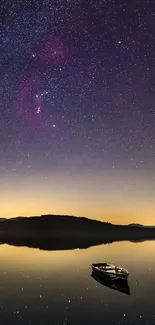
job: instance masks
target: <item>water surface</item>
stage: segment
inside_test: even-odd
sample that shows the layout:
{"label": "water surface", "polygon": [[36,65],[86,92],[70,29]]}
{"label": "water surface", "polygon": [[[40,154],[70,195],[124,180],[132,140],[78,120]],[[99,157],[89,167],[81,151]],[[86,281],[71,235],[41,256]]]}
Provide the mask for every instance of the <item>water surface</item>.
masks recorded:
{"label": "water surface", "polygon": [[[147,241],[142,243],[120,242],[93,247],[86,249],[78,249],[66,251],[46,251],[24,247],[17,247],[6,245],[0,245],[0,281],[1,285],[0,296],[0,324],[5,325],[16,325],[20,324],[39,325],[58,325],[66,324],[70,325],[89,324],[101,325],[106,324],[132,324],[140,325],[155,324],[155,241]],[[122,266],[128,269],[130,274],[128,281],[130,287],[131,295],[127,295],[104,286],[100,284],[91,277],[91,269],[90,264],[94,262],[104,262],[104,261]]]}

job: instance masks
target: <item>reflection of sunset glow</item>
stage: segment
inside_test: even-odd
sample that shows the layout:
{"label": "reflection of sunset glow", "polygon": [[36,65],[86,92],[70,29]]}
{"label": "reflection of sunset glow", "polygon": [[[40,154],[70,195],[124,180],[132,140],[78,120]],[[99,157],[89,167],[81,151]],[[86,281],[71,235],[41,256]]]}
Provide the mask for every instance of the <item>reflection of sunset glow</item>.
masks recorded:
{"label": "reflection of sunset glow", "polygon": [[118,264],[118,260],[122,265],[128,265],[129,261],[140,265],[146,257],[148,261],[151,260],[152,256],[155,252],[155,241],[148,241],[137,243],[128,242],[124,241],[125,242],[117,242],[112,244],[108,244],[96,246],[86,249],[80,249],[61,251],[47,251],[36,249],[29,248],[25,247],[17,247],[6,245],[1,245],[0,250],[1,262],[0,269],[3,269],[4,265],[8,267],[13,270],[19,270],[23,269],[26,270],[47,270],[48,273],[52,270],[56,270],[57,272],[66,270],[70,268],[73,269],[79,265],[79,269],[83,269],[86,265],[89,270],[92,262],[92,255],[94,262],[103,261],[103,255],[105,261],[110,261],[111,263]]}

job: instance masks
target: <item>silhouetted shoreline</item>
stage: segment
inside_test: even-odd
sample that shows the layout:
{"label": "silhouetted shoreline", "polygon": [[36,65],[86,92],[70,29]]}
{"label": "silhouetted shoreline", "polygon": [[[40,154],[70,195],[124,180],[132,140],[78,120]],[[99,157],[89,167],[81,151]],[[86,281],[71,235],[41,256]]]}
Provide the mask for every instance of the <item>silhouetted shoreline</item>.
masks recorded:
{"label": "silhouetted shoreline", "polygon": [[135,226],[129,227],[131,226],[114,225],[112,224],[85,218],[70,216],[45,215],[45,216],[36,217],[4,219],[0,221],[0,242],[18,246],[24,246],[49,250],[57,250],[82,248],[86,248],[97,245],[111,243],[115,241],[122,241],[126,240],[135,242],[139,241],[155,239],[155,228],[148,228]]}

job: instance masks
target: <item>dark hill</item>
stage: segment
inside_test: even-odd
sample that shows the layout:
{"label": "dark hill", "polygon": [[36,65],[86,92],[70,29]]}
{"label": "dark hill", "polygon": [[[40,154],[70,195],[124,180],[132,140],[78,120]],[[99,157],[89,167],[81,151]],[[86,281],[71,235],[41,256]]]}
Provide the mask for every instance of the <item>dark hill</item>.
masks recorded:
{"label": "dark hill", "polygon": [[43,215],[39,217],[21,217],[3,220],[0,224],[0,241],[8,241],[16,239],[20,240],[27,239],[40,240],[44,239],[49,240],[57,238],[62,239],[81,241],[83,240],[88,242],[93,239],[96,243],[99,242],[115,240],[131,240],[150,239],[155,238],[155,229],[152,229],[140,227],[133,227],[117,225],[112,224],[94,220],[86,218],[69,216],[49,215]]}
{"label": "dark hill", "polygon": [[129,240],[135,242],[146,240],[155,239],[155,228],[148,228],[133,226],[135,227],[115,225],[86,218],[68,216],[48,215],[37,217],[20,217],[9,219],[3,219],[0,223],[0,243],[3,244],[5,243],[16,246],[25,246],[47,250],[59,250],[81,248],[86,248],[91,246],[109,243],[117,241]]}
{"label": "dark hill", "polygon": [[130,227],[143,227],[143,225],[139,224],[132,223],[132,224],[127,225]]}
{"label": "dark hill", "polygon": [[69,216],[47,215],[43,215],[39,217],[29,217],[6,219],[0,223],[0,238],[4,236],[19,237],[44,237],[48,238],[59,237],[85,236],[91,236],[95,234],[102,234],[103,230],[107,231],[113,228],[114,226],[108,223],[104,223],[99,221],[93,220],[86,218]]}

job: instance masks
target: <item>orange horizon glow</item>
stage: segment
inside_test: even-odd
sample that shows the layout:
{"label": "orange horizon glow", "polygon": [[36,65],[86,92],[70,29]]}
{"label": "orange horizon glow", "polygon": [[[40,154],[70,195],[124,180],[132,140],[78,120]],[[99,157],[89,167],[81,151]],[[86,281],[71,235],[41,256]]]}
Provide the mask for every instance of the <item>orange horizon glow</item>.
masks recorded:
{"label": "orange horizon glow", "polygon": [[45,173],[35,173],[24,175],[14,174],[14,176],[5,175],[1,187],[1,195],[0,193],[1,204],[0,217],[8,218],[22,216],[38,216],[47,214],[66,215],[71,215],[90,218],[116,224],[138,223],[146,225],[155,225],[154,182],[151,176],[146,173],[135,173],[111,172],[107,170],[100,174],[92,173]]}

